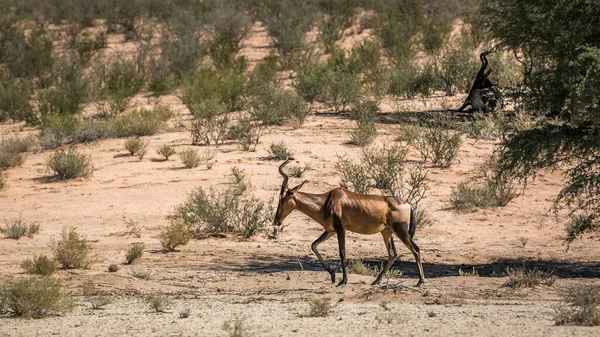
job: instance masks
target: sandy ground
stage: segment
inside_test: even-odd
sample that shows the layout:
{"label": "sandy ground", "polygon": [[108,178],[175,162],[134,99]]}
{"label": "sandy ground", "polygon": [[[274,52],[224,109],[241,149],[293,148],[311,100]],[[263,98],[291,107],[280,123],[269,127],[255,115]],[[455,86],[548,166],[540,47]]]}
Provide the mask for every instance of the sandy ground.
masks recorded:
{"label": "sandy ground", "polygon": [[[0,221],[18,218],[41,224],[41,234],[18,241],[0,238],[0,279],[24,276],[19,262],[38,254],[50,254],[50,243],[65,226],[75,226],[92,243],[92,262],[86,270],[60,271],[56,274],[80,303],[72,314],[39,320],[0,318],[0,336],[104,336],[111,335],[146,336],[227,336],[221,325],[240,317],[247,332],[254,336],[307,336],[324,335],[369,336],[419,335],[432,336],[599,336],[600,328],[555,326],[551,317],[565,287],[581,284],[599,284],[600,268],[598,257],[600,242],[583,239],[573,243],[568,251],[563,243],[564,223],[549,212],[552,202],[563,185],[560,172],[544,172],[507,207],[462,214],[448,208],[452,187],[472,176],[473,169],[491,155],[496,142],[465,138],[456,163],[448,169],[430,168],[430,192],[423,204],[434,216],[434,225],[417,230],[416,243],[421,246],[427,283],[418,289],[415,263],[406,249],[399,247],[400,257],[393,267],[404,275],[386,279],[381,286],[370,286],[373,277],[350,274],[348,286],[335,288],[311,251],[309,244],[323,232],[319,225],[300,213],[293,213],[287,220],[290,224],[276,241],[259,236],[246,241],[231,237],[195,240],[175,253],[163,254],[157,235],[168,222],[166,218],[195,187],[226,188],[232,167],[243,169],[252,184],[251,193],[264,200],[275,200],[282,180],[277,171],[278,162],[261,160],[271,142],[284,141],[292,150],[299,165],[311,164],[303,179],[291,179],[290,186],[307,178],[303,191],[319,193],[339,186],[339,178],[334,169],[337,154],[356,158],[360,150],[347,144],[352,123],[344,114],[312,113],[301,128],[277,127],[267,129],[256,152],[242,152],[235,143],[209,148],[217,153],[213,168],[184,169],[177,157],[165,162],[156,160],[155,149],[166,143],[180,150],[191,147],[190,133],[172,129],[145,139],[149,142],[148,156],[142,161],[125,155],[122,138],[77,145],[77,149],[91,156],[95,169],[93,177],[66,182],[46,182],[45,160],[51,152],[29,153],[24,166],[6,171],[7,187],[0,192]],[[377,143],[391,142],[400,134],[398,107],[407,113],[448,105],[459,106],[464,96],[448,100],[437,97],[424,102],[384,102]],[[558,279],[553,286],[522,289],[505,288],[506,268],[524,266],[553,271]],[[347,258],[378,264],[387,257],[380,235],[363,236],[350,233],[347,240]],[[242,52],[254,61],[268,55],[268,43],[264,43],[264,27],[256,25]],[[115,300],[102,310],[94,310],[81,294],[82,283],[90,279],[101,293]],[[175,302],[166,313],[153,313],[143,299],[153,293],[164,293]],[[307,317],[310,300],[328,298],[335,305],[328,317]],[[131,266],[123,264],[126,249],[134,242],[144,242],[147,248],[142,261]],[[336,239],[323,243],[319,249],[339,272]],[[9,124],[0,124],[1,137],[29,135],[33,130]],[[174,95],[160,98],[182,118],[190,114]],[[146,281],[131,277],[132,269],[150,270],[152,278]],[[141,229],[141,238],[127,234],[127,222],[136,222]],[[480,277],[460,277],[457,270],[477,270]],[[193,310],[189,319],[179,319],[179,313],[184,307]],[[137,97],[131,106],[149,105],[145,98]],[[117,273],[106,272],[108,264],[121,264]],[[409,160],[420,160],[416,152],[410,152]]]}

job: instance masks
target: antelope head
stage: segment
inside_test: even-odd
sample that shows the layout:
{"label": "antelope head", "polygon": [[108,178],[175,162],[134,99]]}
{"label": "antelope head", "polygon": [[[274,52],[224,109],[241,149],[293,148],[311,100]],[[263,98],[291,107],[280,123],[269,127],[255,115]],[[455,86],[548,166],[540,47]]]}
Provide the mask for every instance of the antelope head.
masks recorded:
{"label": "antelope head", "polygon": [[274,225],[278,227],[282,225],[282,221],[296,208],[296,202],[294,199],[294,193],[298,191],[302,187],[306,181],[303,182],[292,189],[288,189],[288,182],[289,178],[287,174],[283,170],[286,165],[291,161],[287,160],[279,166],[279,172],[283,179],[279,197],[279,201],[277,211],[275,215],[274,221]]}

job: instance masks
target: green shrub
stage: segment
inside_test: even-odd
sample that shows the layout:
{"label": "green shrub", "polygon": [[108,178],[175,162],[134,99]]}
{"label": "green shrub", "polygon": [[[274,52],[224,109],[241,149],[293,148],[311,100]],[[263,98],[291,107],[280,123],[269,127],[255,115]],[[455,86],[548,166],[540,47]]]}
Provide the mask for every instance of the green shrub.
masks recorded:
{"label": "green shrub", "polygon": [[0,227],[0,232],[8,238],[17,240],[24,236],[31,238],[40,231],[40,225],[33,223],[28,223],[23,220],[19,218],[19,219],[10,220],[5,223],[6,226]]}
{"label": "green shrub", "polygon": [[22,165],[25,159],[23,153],[30,151],[33,146],[35,141],[33,137],[28,137],[22,138],[12,137],[0,141],[0,170],[4,170],[12,167],[16,167]]}
{"label": "green shrub", "polygon": [[268,158],[274,160],[282,160],[293,159],[293,154],[291,150],[287,147],[283,141],[279,141],[281,142],[271,143],[270,147],[268,151],[269,155]]}
{"label": "green shrub", "polygon": [[565,307],[556,307],[555,310],[554,318],[556,325],[563,325],[572,324],[589,326],[600,325],[600,286],[594,285],[583,285],[569,288],[566,292],[562,294]]}
{"label": "green shrub", "polygon": [[69,141],[71,137],[76,131],[80,122],[78,118],[72,115],[60,114],[51,114],[43,117],[41,121],[40,132],[38,138],[41,148],[48,149],[56,148]]}
{"label": "green shrub", "polygon": [[362,164],[356,164],[345,156],[338,156],[338,160],[335,165],[335,169],[340,173],[341,177],[340,187],[351,190],[355,192],[364,194],[368,193],[372,185],[367,169]]}
{"label": "green shrub", "polygon": [[176,150],[170,146],[166,144],[165,144],[161,146],[156,150],[157,154],[158,154],[165,158],[164,160],[167,161],[169,158],[170,157],[176,153]]}
{"label": "green shrub", "polygon": [[474,138],[479,139],[485,139],[494,140],[502,136],[505,132],[508,126],[507,123],[508,123],[502,114],[492,115],[486,115],[482,116],[478,114],[473,114],[476,119],[469,124],[469,135]]}
{"label": "green shrub", "polygon": [[80,121],[71,135],[71,138],[74,142],[85,143],[93,142],[108,138],[114,137],[116,134],[114,129],[114,125],[112,120],[104,120],[89,119]]}
{"label": "green shrub", "polygon": [[192,145],[200,145],[204,144],[209,145],[213,144],[218,145],[227,137],[230,121],[225,105],[221,103],[216,98],[212,98],[194,105],[192,112],[194,117],[190,129],[192,137]]}
{"label": "green shrub", "polygon": [[294,125],[299,126],[303,123],[308,113],[308,109],[305,103],[301,97],[293,91],[281,89],[275,89],[261,96],[257,96],[252,103],[253,109],[253,116],[256,120],[260,121],[265,125],[281,125],[287,120],[292,119]]}
{"label": "green shrub", "polygon": [[164,61],[169,72],[173,74],[179,79],[183,78],[197,69],[198,63],[205,54],[205,50],[200,41],[200,35],[199,31],[203,23],[198,16],[191,10],[180,10],[174,12],[172,17],[168,20],[166,24],[160,40],[161,59]]}
{"label": "green shrub", "polygon": [[310,165],[308,163],[303,166],[295,165],[288,166],[287,170],[290,176],[296,178],[300,178],[306,171],[310,169]]}
{"label": "green shrub", "polygon": [[142,243],[133,243],[129,248],[126,253],[126,260],[128,264],[131,264],[140,259],[143,255],[145,249],[145,245]]}
{"label": "green shrub", "polygon": [[457,153],[462,143],[461,135],[452,130],[453,124],[450,118],[445,116],[437,117],[426,127],[418,127],[413,130],[414,134],[408,140],[409,145],[413,146],[420,154],[424,161],[431,160],[436,165],[442,168],[447,168],[455,161]]}
{"label": "green shrub", "polygon": [[237,123],[231,125],[228,133],[228,137],[233,140],[238,141],[241,148],[245,151],[255,151],[260,139],[262,129],[258,123],[252,119],[248,117],[242,117],[237,120]]}
{"label": "green shrub", "polygon": [[33,110],[30,101],[33,90],[29,81],[16,79],[4,75],[0,75],[0,123],[11,119],[14,121],[24,121],[28,123],[37,123],[38,119]]}
{"label": "green shrub", "polygon": [[158,132],[165,127],[167,120],[172,117],[173,113],[170,109],[162,105],[158,105],[151,110],[145,109],[134,110],[123,115],[118,116],[114,121],[114,126],[115,134],[119,137],[130,137],[134,136],[139,137],[152,135]]}
{"label": "green shrub", "polygon": [[4,180],[4,175],[2,170],[0,168],[0,190],[2,190],[6,185],[5,181]]}
{"label": "green shrub", "polygon": [[151,58],[148,68],[147,81],[148,91],[152,92],[152,96],[157,97],[168,94],[174,89],[175,85],[175,79],[172,73],[169,71],[168,66],[164,60],[162,59]]}
{"label": "green shrub", "polygon": [[444,44],[448,39],[452,30],[452,18],[447,15],[438,15],[425,22],[425,23],[422,27],[422,40],[423,48],[427,54],[435,57],[440,54],[440,51]]}
{"label": "green shrub", "polygon": [[74,227],[64,227],[58,239],[52,239],[51,244],[55,258],[64,269],[74,269],[87,267],[88,263],[88,255],[90,247],[85,237],[80,235]]}
{"label": "green shrub", "polygon": [[230,67],[235,60],[236,55],[242,47],[242,41],[250,27],[250,22],[244,12],[244,9],[240,7],[238,3],[217,1],[209,3],[211,13],[210,17],[212,29],[211,32],[211,38],[207,44],[207,53],[218,68],[225,68]]}
{"label": "green shrub", "polygon": [[328,53],[335,48],[335,42],[341,39],[344,31],[352,25],[355,17],[354,4],[349,4],[343,0],[330,0],[320,2],[321,9],[323,14],[319,19],[319,29],[320,33],[319,37],[325,47],[325,52]]}
{"label": "green shrub", "polygon": [[35,29],[31,31],[26,35],[24,30],[18,28],[14,25],[8,24],[5,30],[3,26],[3,42],[0,46],[0,52],[1,60],[14,77],[39,77],[44,77],[54,64],[52,40],[42,29]]}
{"label": "green shrub", "polygon": [[171,221],[170,225],[166,226],[160,234],[159,239],[164,250],[169,252],[176,251],[177,246],[185,245],[193,238],[193,234],[189,229],[183,222],[177,221]]}
{"label": "green shrub", "polygon": [[124,145],[125,149],[129,152],[131,156],[137,156],[140,158],[140,162],[145,154],[146,154],[147,150],[147,142],[139,138],[130,138],[125,141]]}
{"label": "green shrub", "polygon": [[374,182],[373,187],[386,191],[391,191],[400,173],[404,171],[406,157],[408,150],[397,144],[392,144],[390,145],[376,146],[364,148],[361,153],[361,163],[366,169],[369,175]]}
{"label": "green shrub", "polygon": [[373,33],[380,39],[388,57],[394,62],[397,63],[412,59],[416,52],[414,37],[418,34],[423,21],[426,16],[423,12],[424,8],[418,0],[404,0],[400,2],[395,1],[375,3],[375,17],[372,21],[373,25]]}
{"label": "green shrub", "polygon": [[477,72],[478,66],[473,49],[466,42],[466,40],[461,40],[454,46],[449,46],[441,58],[438,70],[438,75],[443,85],[447,95],[452,96],[459,92],[467,92],[470,88],[474,76]]}
{"label": "green shrub", "polygon": [[97,101],[109,101],[109,114],[116,114],[125,110],[131,98],[139,92],[143,85],[143,78],[138,67],[134,61],[121,58],[114,60],[106,65],[102,65],[97,71],[98,82],[96,85],[98,88]]}
{"label": "green shrub", "polygon": [[0,288],[0,312],[6,312],[12,315],[17,316],[36,318],[41,318],[49,316],[62,314],[71,311],[74,306],[71,298],[63,290],[59,280],[48,277],[31,277],[14,280],[4,281]]}
{"label": "green shrub", "polygon": [[38,256],[32,258],[34,259],[28,259],[22,262],[21,266],[27,273],[32,274],[47,276],[51,275],[56,271],[58,267],[56,262],[49,258],[44,255],[40,255]]}
{"label": "green shrub", "polygon": [[322,95],[326,88],[327,84],[325,79],[327,68],[326,64],[320,62],[316,59],[311,59],[311,60],[296,70],[296,77],[292,83],[292,85],[300,96],[306,101],[311,103],[321,99]]}
{"label": "green shrub", "polygon": [[353,105],[350,114],[351,118],[357,122],[357,126],[351,134],[351,143],[360,146],[364,146],[372,142],[375,138],[377,134],[376,123],[377,114],[379,111],[377,101],[368,101],[360,102]]}
{"label": "green shrub", "polygon": [[181,160],[184,165],[184,167],[189,169],[197,167],[201,162],[201,158],[196,150],[192,149],[186,149],[184,150],[179,152],[179,156]]}
{"label": "green shrub", "polygon": [[411,99],[419,95],[424,99],[429,97],[437,85],[437,81],[433,64],[427,63],[419,67],[412,62],[402,62],[404,63],[397,64],[391,69],[390,74],[388,92],[390,95],[401,96]]}
{"label": "green shrub", "polygon": [[79,153],[75,148],[71,147],[67,150],[58,150],[48,157],[46,164],[48,170],[52,172],[57,179],[62,180],[67,180],[82,177],[89,177],[93,171],[93,167],[91,161],[91,156]]}
{"label": "green shrub", "polygon": [[304,38],[314,22],[314,10],[311,3],[307,2],[301,2],[289,0],[283,1],[269,2],[264,5],[260,18],[266,24],[269,34],[274,40],[274,45],[282,56],[287,57],[300,51],[304,46]]}
{"label": "green shrub", "polygon": [[93,55],[94,55],[101,49],[106,48],[106,36],[104,32],[100,32],[93,36],[88,32],[84,32],[80,34],[77,34],[71,42],[71,47],[75,49],[77,53],[82,60],[89,61]]}
{"label": "green shrub", "polygon": [[60,115],[74,115],[81,112],[88,97],[88,81],[84,74],[84,68],[80,60],[76,58],[65,56],[52,71],[50,83],[52,86],[39,92],[37,96],[38,107],[42,117],[53,114]]}

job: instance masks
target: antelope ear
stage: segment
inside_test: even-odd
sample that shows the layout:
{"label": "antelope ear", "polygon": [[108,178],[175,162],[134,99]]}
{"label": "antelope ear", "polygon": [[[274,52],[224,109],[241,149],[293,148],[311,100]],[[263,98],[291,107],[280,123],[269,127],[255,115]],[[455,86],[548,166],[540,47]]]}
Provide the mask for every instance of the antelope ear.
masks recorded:
{"label": "antelope ear", "polygon": [[293,193],[298,192],[296,191],[300,190],[305,183],[309,181],[304,180],[306,181],[304,181],[295,187],[290,190]]}

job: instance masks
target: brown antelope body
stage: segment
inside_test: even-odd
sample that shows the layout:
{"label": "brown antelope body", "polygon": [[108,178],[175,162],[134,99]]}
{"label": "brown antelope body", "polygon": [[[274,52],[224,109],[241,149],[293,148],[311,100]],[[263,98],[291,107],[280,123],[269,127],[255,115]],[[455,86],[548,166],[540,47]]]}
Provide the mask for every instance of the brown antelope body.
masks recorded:
{"label": "brown antelope body", "polygon": [[393,239],[394,234],[406,245],[413,255],[416,261],[420,277],[417,287],[424,283],[424,276],[420,258],[420,249],[412,240],[416,227],[416,223],[412,206],[396,197],[361,194],[338,188],[322,194],[313,194],[298,192],[304,183],[288,190],[288,177],[283,170],[289,159],[278,168],[284,179],[281,188],[279,205],[273,222],[277,226],[281,226],[283,220],[294,210],[299,210],[323,226],[324,230],[323,234],[312,243],[312,250],[323,266],[330,274],[332,283],[335,283],[335,272],[323,259],[317,248],[319,244],[337,234],[343,277],[338,286],[347,284],[347,276],[345,256],[345,232],[349,231],[361,234],[372,234],[381,233],[388,253],[387,263],[373,283],[377,285],[396,259],[397,254]]}

